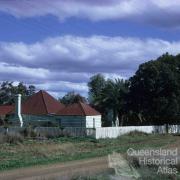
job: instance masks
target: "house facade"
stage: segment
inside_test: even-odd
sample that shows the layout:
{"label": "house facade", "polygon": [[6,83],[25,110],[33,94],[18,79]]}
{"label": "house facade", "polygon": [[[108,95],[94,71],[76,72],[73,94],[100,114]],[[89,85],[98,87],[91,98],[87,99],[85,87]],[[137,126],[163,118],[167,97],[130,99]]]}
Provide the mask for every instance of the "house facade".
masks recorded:
{"label": "house facade", "polygon": [[72,104],[65,107],[58,112],[57,115],[59,119],[59,122],[60,126],[65,127],[77,127],[90,128],[94,128],[101,127],[101,114],[90,106],[90,105],[83,103],[79,102],[79,103]]}
{"label": "house facade", "polygon": [[62,104],[49,94],[45,91],[41,90],[28,98],[28,99],[21,103],[21,98],[19,97],[20,95],[17,96],[14,110],[10,113],[9,118],[9,122],[13,125],[30,126],[28,125],[37,126],[56,126],[58,122],[57,119],[56,113],[63,108],[64,108],[64,105]]}
{"label": "house facade", "polygon": [[15,104],[10,106],[0,106],[0,116],[2,119],[2,124],[5,117],[11,125],[24,127],[22,126],[52,126],[69,127],[73,127],[94,128],[101,127],[101,114],[89,105],[84,103],[77,103],[66,106],[62,104],[49,94],[45,91],[42,90],[29,97],[23,102],[21,102],[21,96],[20,94],[15,97]]}
{"label": "house facade", "polygon": [[11,114],[11,110],[12,111],[14,107],[11,105],[1,105],[0,108],[0,125],[6,124],[5,123],[5,121],[7,120],[7,116],[10,112]]}

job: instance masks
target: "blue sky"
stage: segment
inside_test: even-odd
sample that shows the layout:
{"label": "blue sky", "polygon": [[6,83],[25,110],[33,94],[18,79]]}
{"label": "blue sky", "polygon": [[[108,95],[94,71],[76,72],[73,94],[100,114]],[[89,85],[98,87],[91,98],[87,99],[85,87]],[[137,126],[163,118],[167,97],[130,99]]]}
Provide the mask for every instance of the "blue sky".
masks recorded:
{"label": "blue sky", "polygon": [[22,81],[26,84],[34,84],[39,89],[43,89],[48,91],[57,97],[62,95],[70,91],[75,91],[87,96],[87,82],[91,76],[98,73],[102,73],[108,78],[127,78],[133,75],[137,69],[139,64],[149,60],[154,59],[166,52],[177,55],[180,51],[180,14],[179,9],[180,5],[180,1],[176,0],[172,2],[168,0],[101,0],[94,0],[90,1],[86,0],[69,0],[65,1],[61,0],[43,0],[45,1],[37,0],[0,0],[0,81],[8,80],[17,82]]}
{"label": "blue sky", "polygon": [[166,28],[154,26],[150,24],[144,24],[136,22],[132,22],[127,20],[112,20],[93,22],[87,19],[86,20],[73,17],[61,22],[57,17],[50,15],[46,15],[46,16],[21,19],[15,17],[9,14],[0,12],[0,17],[1,26],[0,33],[0,40],[3,41],[10,42],[14,41],[16,42],[20,41],[28,43],[33,43],[37,41],[41,41],[48,37],[53,37],[65,35],[85,36],[100,35],[115,37],[116,36],[130,37],[147,38],[151,37],[152,38],[159,38],[170,41],[175,41],[180,40],[179,29],[175,28],[170,28],[166,27]]}

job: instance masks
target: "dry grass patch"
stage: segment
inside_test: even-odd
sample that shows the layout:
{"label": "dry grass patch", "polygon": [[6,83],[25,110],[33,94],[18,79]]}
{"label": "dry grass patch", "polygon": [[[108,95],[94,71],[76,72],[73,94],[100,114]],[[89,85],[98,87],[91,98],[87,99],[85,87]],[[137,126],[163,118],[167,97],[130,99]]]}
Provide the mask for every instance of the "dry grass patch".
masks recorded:
{"label": "dry grass patch", "polygon": [[46,140],[42,141],[38,140],[25,140],[24,142],[16,144],[11,144],[7,143],[5,144],[1,144],[0,149],[0,170],[28,166],[58,162],[81,159],[86,158],[102,156],[108,155],[114,151],[122,153],[126,153],[127,149],[131,147],[135,149],[138,149],[146,147],[147,148],[154,147],[152,148],[161,147],[173,144],[177,142],[179,143],[180,137],[178,136],[163,136],[157,135],[135,134],[131,133],[131,134],[120,137],[116,139],[107,139],[97,140],[85,138],[68,138],[64,137],[53,139]]}

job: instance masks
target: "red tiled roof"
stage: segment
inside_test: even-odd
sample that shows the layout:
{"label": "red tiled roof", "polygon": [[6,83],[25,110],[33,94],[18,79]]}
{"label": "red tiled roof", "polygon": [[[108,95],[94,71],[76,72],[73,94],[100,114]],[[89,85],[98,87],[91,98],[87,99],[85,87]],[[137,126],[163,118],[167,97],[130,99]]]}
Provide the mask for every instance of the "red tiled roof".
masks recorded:
{"label": "red tiled roof", "polygon": [[37,93],[29,97],[26,101],[22,103],[22,114],[40,115],[55,114],[65,106],[59,102],[54,98],[46,92],[41,90]]}
{"label": "red tiled roof", "polygon": [[72,104],[67,106],[61,110],[57,113],[58,115],[71,116],[75,115],[80,116],[86,116],[101,115],[99,112],[94,109],[89,105],[84,103],[74,103],[76,104]]}
{"label": "red tiled roof", "polygon": [[11,105],[1,105],[0,108],[0,115],[4,115],[11,114],[9,113],[13,110],[13,106]]}

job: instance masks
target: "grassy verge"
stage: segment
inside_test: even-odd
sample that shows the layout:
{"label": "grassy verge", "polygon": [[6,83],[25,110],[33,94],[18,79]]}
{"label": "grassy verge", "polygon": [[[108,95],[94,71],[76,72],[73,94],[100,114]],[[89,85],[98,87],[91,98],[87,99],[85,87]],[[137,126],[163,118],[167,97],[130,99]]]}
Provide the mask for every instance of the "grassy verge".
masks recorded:
{"label": "grassy verge", "polygon": [[48,164],[52,163],[70,161],[74,160],[78,160],[87,158],[105,156],[114,151],[122,153],[126,152],[128,148],[134,148],[134,149],[163,147],[164,146],[170,145],[178,141],[179,137],[172,136],[168,135],[150,135],[140,134],[131,134],[122,136],[116,139],[108,139],[96,140],[88,138],[67,138],[63,137],[54,139],[50,139],[45,141],[29,140],[25,140],[24,142],[16,144],[8,144],[8,143],[0,145],[0,171],[17,168],[38,165]]}

